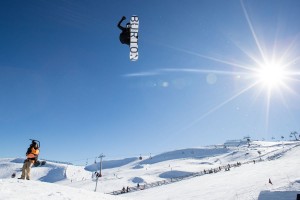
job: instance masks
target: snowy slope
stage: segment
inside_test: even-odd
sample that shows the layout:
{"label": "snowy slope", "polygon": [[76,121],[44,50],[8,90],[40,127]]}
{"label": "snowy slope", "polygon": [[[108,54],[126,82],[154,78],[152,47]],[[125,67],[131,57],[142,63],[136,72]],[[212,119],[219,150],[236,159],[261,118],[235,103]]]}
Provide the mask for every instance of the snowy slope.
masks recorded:
{"label": "snowy slope", "polygon": [[[252,199],[265,200],[275,199],[282,200],[295,200],[298,192],[300,195],[300,170],[299,172],[300,160],[298,158],[300,154],[300,147],[296,147],[296,148],[284,154],[280,159],[256,163],[242,165],[242,166],[229,171],[198,177],[167,185],[146,190],[142,192],[130,193],[123,195],[132,199],[140,199],[149,200],[154,198],[160,200],[165,200],[170,199],[174,200],[179,199],[199,199],[212,200],[216,199],[229,200],[237,199],[248,200]],[[273,184],[274,185],[269,184],[269,178]]]}
{"label": "snowy slope", "polygon": [[[121,190],[121,188],[129,186],[133,190],[137,190],[137,184],[141,184],[138,192],[131,192],[121,195],[133,199],[160,199],[164,200],[169,199],[203,199],[207,200],[220,199],[257,199],[261,200],[272,199],[287,199],[292,195],[295,200],[296,191],[299,191],[300,176],[298,156],[300,152],[299,142],[267,142],[257,141],[251,143],[250,147],[247,145],[233,146],[225,148],[223,145],[206,147],[182,149],[164,153],[148,158],[141,160],[135,158],[131,158],[116,160],[104,160],[102,175],[104,176],[99,179],[98,184],[97,193],[110,193]],[[54,183],[58,185],[68,186],[82,190],[93,192],[96,184],[96,179],[93,175],[94,171],[99,169],[99,162],[85,167],[54,163],[48,162],[45,166],[32,169],[32,180]],[[0,177],[3,187],[11,187],[5,185],[12,185],[17,184],[14,180],[10,178],[12,172],[17,171],[17,176],[20,176],[20,169],[22,166],[23,159],[0,159]],[[203,174],[204,170],[218,169],[220,167],[221,171],[217,173]],[[239,167],[232,167],[229,172],[224,170],[229,165],[233,166],[238,162],[243,164]],[[160,186],[144,190],[139,190],[145,187],[157,186],[159,182]],[[40,187],[47,187],[49,186],[39,185],[40,182],[34,182]],[[269,178],[273,181],[273,185],[268,183]],[[161,183],[172,183],[166,185]],[[255,164],[252,160],[256,160]]]}
{"label": "snowy slope", "polygon": [[68,199],[77,200],[90,200],[94,199],[109,200],[121,200],[126,198],[119,197],[92,192],[80,189],[77,189],[69,187],[62,186],[57,184],[53,184],[37,181],[29,181],[31,182],[21,180],[13,179],[0,179],[0,199],[3,200],[49,200],[47,199],[56,200],[64,200]]}

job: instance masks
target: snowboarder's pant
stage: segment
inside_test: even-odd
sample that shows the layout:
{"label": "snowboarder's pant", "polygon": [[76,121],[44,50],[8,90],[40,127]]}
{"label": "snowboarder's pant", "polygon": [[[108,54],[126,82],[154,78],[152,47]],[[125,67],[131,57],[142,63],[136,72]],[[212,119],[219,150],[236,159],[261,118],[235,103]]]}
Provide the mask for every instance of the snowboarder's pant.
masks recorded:
{"label": "snowboarder's pant", "polygon": [[22,170],[22,173],[21,178],[23,179],[27,178],[25,179],[30,179],[30,171],[33,164],[30,160],[25,160]]}

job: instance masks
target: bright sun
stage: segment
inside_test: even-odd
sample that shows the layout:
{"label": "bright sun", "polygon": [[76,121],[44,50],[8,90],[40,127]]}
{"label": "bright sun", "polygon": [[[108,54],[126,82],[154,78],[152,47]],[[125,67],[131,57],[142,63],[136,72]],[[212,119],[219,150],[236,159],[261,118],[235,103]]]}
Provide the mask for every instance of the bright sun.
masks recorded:
{"label": "bright sun", "polygon": [[276,63],[272,62],[274,63],[269,63],[261,65],[257,72],[257,74],[259,81],[260,82],[265,86],[266,86],[270,89],[275,87],[279,87],[280,85],[284,83],[285,76],[285,72],[283,68],[280,64]]}

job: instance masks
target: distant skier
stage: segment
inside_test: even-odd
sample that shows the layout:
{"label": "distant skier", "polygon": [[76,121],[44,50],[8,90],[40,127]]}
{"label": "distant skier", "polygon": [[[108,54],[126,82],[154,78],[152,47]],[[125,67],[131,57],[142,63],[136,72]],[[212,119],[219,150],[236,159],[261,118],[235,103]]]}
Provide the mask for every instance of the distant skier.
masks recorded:
{"label": "distant skier", "polygon": [[123,31],[120,34],[119,38],[121,43],[123,44],[130,45],[130,23],[128,23],[127,22],[126,27],[122,27],[121,24],[125,19],[126,21],[126,17],[124,15],[120,21],[119,20],[118,27],[119,29]]}
{"label": "distant skier", "polygon": [[273,184],[270,178],[269,179],[269,184],[273,185]]}
{"label": "distant skier", "polygon": [[102,177],[101,173],[97,172],[94,172],[95,176],[96,177],[98,177],[96,178]]}
{"label": "distant skier", "polygon": [[25,179],[30,180],[30,173],[32,165],[36,162],[37,162],[38,157],[39,153],[39,146],[35,140],[32,140],[32,142],[26,153],[26,155],[27,159],[24,162],[22,170],[22,174],[20,178],[18,179]]}
{"label": "distant skier", "polygon": [[123,187],[121,191],[121,193],[125,193],[126,189],[125,191],[125,187]]}

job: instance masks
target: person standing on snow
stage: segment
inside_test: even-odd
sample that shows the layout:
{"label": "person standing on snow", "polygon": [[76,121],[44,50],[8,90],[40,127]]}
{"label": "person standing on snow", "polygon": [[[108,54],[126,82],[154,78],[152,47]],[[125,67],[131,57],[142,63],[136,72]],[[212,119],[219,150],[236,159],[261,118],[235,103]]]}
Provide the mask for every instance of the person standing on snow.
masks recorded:
{"label": "person standing on snow", "polygon": [[26,153],[26,155],[27,159],[24,162],[22,170],[22,174],[20,178],[18,179],[25,179],[30,180],[30,173],[32,165],[36,162],[37,162],[38,157],[39,153],[39,147],[36,141],[33,140],[31,144]]}
{"label": "person standing on snow", "polygon": [[120,34],[119,38],[121,43],[124,44],[130,45],[130,23],[128,23],[127,22],[126,27],[122,27],[121,24],[125,19],[126,21],[126,17],[124,15],[121,20],[120,20],[118,24],[118,28],[122,31]]}

